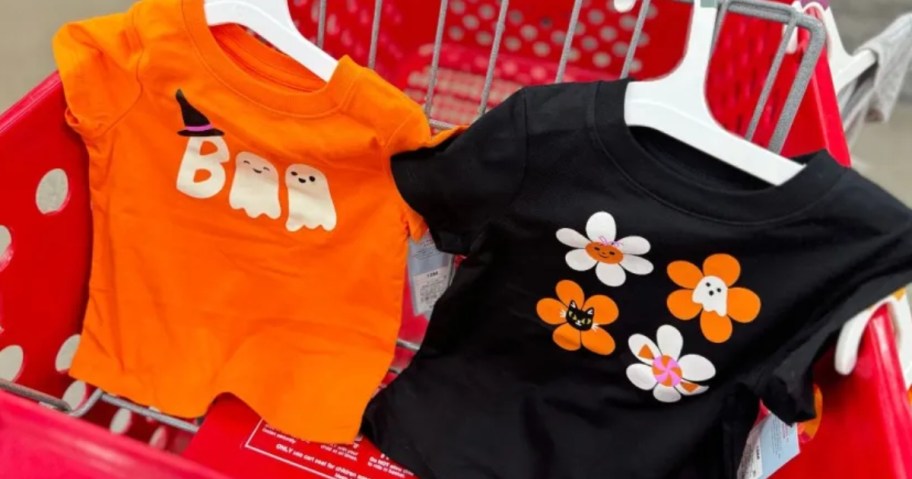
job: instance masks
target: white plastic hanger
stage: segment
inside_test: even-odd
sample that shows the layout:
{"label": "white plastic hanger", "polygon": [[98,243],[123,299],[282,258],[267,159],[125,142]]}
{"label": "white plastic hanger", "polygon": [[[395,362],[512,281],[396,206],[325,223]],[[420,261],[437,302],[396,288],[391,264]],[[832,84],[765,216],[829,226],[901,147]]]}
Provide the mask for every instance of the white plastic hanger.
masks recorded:
{"label": "white plastic hanger", "polygon": [[633,82],[629,85],[625,101],[625,120],[628,125],[646,127],[658,130],[721,161],[774,185],[781,185],[796,175],[804,166],[800,164],[769,151],[729,132],[716,122],[711,113],[705,95],[706,78],[711,55],[717,11],[718,0],[695,0],[685,54],[679,66],[667,76],[657,80]]}
{"label": "white plastic hanger", "polygon": [[[711,115],[705,95],[705,84],[717,14],[717,0],[695,0],[685,55],[680,65],[669,75],[658,80],[630,83],[625,101],[625,119],[628,125],[649,127],[660,131],[748,173],[775,185],[781,185],[800,171],[803,166],[753,144],[724,130]],[[843,327],[837,344],[835,367],[842,374],[850,374],[856,365],[859,346],[873,309],[869,309],[854,318]],[[898,342],[899,355],[907,387],[912,385],[912,315],[907,302],[890,297],[886,301],[893,319]],[[851,68],[862,68],[864,60],[859,61],[841,71],[849,72]],[[845,53],[840,41],[835,49]]]}
{"label": "white plastic hanger", "polygon": [[877,63],[877,58],[871,50],[866,49],[859,51],[855,55],[851,55],[846,51],[837,28],[836,22],[831,8],[824,8],[823,13],[823,22],[828,33],[828,57],[832,74],[834,79],[835,91],[839,94],[848,86],[855,82],[858,78]]}
{"label": "white plastic hanger", "polygon": [[852,373],[857,363],[859,347],[864,333],[873,314],[882,305],[886,303],[897,340],[899,363],[903,369],[903,377],[906,389],[912,388],[912,312],[910,308],[907,294],[901,299],[891,296],[872,307],[860,313],[844,325],[837,341],[835,353],[835,368],[840,374],[847,375]]}
{"label": "white plastic hanger", "polygon": [[229,24],[238,24],[247,28],[260,36],[279,50],[295,60],[319,77],[328,83],[339,63],[331,56],[302,36],[296,27],[286,0],[205,0],[204,4],[207,21],[210,26]]}
{"label": "white plastic hanger", "polygon": [[[873,52],[866,49],[860,51],[853,55],[848,53],[843,44],[831,6],[825,1],[812,1],[805,3],[800,0],[795,0],[792,5],[797,10],[804,12],[811,10],[817,10],[827,32],[827,54],[831,72],[834,81],[835,91],[839,94],[848,86],[855,82],[859,77],[877,63],[877,58]],[[790,40],[790,52],[795,52],[797,48],[797,30]]]}

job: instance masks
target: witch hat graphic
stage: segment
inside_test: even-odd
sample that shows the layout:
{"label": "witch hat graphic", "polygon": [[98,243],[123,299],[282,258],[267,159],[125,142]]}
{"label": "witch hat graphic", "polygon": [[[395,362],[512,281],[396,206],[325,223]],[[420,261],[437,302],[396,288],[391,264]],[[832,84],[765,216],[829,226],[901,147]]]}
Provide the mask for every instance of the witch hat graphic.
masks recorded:
{"label": "witch hat graphic", "polygon": [[187,137],[202,137],[223,136],[224,134],[221,130],[214,128],[207,117],[189,103],[181,89],[176,91],[176,98],[181,108],[185,129],[178,132],[179,135]]}

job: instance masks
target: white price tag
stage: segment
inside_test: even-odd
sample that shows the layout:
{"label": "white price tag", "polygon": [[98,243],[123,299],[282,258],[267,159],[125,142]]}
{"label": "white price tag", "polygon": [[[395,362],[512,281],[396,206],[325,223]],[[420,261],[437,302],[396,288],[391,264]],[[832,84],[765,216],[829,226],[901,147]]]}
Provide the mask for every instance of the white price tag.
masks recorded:
{"label": "white price tag", "polygon": [[763,476],[762,459],[762,453],[759,440],[760,425],[759,425],[750,432],[742,457],[741,463],[737,475],[738,479],[759,479]]}
{"label": "white price tag", "polygon": [[784,423],[774,415],[770,415],[757,424],[752,430],[749,436],[738,472],[738,479],[768,479],[788,462],[800,453],[797,426]]}
{"label": "white price tag", "polygon": [[450,266],[445,266],[413,277],[413,283],[416,307],[416,313],[424,315],[430,313],[438,299],[443,295],[449,285],[450,271]]}
{"label": "white price tag", "polygon": [[408,266],[411,290],[413,312],[418,315],[428,316],[433,310],[434,305],[443,294],[449,285],[453,269],[453,256],[436,250],[434,243],[429,234],[426,234],[420,241],[410,243],[409,248]]}

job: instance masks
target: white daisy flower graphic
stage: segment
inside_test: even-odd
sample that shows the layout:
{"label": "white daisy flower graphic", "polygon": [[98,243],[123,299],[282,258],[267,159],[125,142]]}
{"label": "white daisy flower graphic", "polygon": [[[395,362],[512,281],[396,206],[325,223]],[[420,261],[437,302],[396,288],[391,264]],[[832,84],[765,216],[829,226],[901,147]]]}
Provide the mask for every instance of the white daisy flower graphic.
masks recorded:
{"label": "white daisy flower graphic", "polygon": [[569,267],[577,271],[586,271],[595,268],[597,277],[605,285],[615,287],[622,285],[626,279],[625,271],[638,275],[647,275],[653,271],[653,264],[640,256],[650,251],[650,242],[641,236],[631,236],[616,240],[616,224],[612,215],[606,212],[598,212],[591,216],[586,225],[586,237],[571,228],[562,228],[557,233],[557,239],[562,243],[575,249],[566,254],[566,261]]}
{"label": "white daisy flower graphic", "polygon": [[683,341],[681,333],[673,326],[663,325],[657,331],[657,344],[644,335],[634,334],[627,341],[631,351],[642,363],[628,366],[626,373],[633,385],[640,389],[653,392],[654,398],[663,403],[673,403],[681,400],[682,396],[692,396],[708,391],[708,386],[698,385],[695,381],[706,381],[715,376],[716,372],[714,365],[704,357],[694,354],[681,356]]}

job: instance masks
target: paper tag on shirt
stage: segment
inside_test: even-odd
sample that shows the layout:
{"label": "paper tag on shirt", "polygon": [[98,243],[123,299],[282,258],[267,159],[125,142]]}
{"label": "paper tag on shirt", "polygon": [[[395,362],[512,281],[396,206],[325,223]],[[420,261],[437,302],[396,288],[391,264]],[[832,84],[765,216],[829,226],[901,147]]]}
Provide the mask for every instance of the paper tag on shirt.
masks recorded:
{"label": "paper tag on shirt", "polygon": [[430,234],[426,233],[419,241],[409,241],[408,267],[413,310],[416,315],[429,316],[435,304],[449,285],[453,270],[453,256],[437,250]]}
{"label": "paper tag on shirt", "polygon": [[738,472],[738,479],[765,479],[769,478],[789,461],[800,453],[798,430],[797,425],[788,425],[773,415],[769,415],[754,427],[749,436]]}

